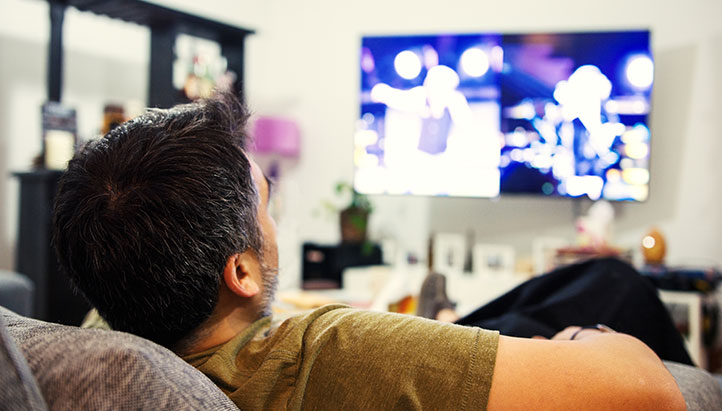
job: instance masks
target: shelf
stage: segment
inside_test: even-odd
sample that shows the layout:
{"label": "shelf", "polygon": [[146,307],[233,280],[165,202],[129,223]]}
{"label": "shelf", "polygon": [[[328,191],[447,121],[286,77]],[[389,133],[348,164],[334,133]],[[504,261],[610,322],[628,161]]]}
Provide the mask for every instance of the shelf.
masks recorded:
{"label": "shelf", "polygon": [[171,26],[175,27],[181,32],[195,36],[202,37],[222,43],[232,42],[242,40],[246,35],[253,34],[254,31],[211,20],[140,0],[69,0],[61,2],[80,10],[150,27],[156,27]]}
{"label": "shelf", "polygon": [[228,69],[236,73],[235,92],[239,97],[243,97],[244,42],[246,36],[255,31],[200,17],[141,0],[48,0],[50,5],[51,29],[51,37],[49,53],[48,88],[48,101],[61,101],[62,89],[62,30],[64,11],[68,6],[87,12],[149,27],[151,32],[148,106],[166,108],[186,101],[180,98],[172,83],[172,67],[175,59],[174,50],[175,41],[178,34],[185,34],[214,41],[221,45],[221,51],[228,61]]}

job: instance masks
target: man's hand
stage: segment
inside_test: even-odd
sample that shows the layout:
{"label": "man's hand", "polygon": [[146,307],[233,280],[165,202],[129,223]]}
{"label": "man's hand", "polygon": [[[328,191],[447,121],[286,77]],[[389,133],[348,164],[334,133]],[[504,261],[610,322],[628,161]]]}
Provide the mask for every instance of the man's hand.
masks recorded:
{"label": "man's hand", "polygon": [[611,332],[615,332],[610,328],[602,325],[598,325],[593,327],[569,326],[552,337],[552,340],[580,340],[586,337],[599,334],[600,333]]}
{"label": "man's hand", "polygon": [[[593,328],[586,328],[579,326],[570,326],[561,331],[560,331],[551,338],[551,340],[579,340],[583,338],[584,336],[593,335],[603,331],[599,329]],[[536,335],[531,337],[532,339],[545,340],[550,340],[549,338],[540,335]]]}
{"label": "man's hand", "polygon": [[550,339],[553,340],[571,340],[571,336],[576,332],[580,331],[583,328],[580,326],[569,326],[564,329],[556,334]]}

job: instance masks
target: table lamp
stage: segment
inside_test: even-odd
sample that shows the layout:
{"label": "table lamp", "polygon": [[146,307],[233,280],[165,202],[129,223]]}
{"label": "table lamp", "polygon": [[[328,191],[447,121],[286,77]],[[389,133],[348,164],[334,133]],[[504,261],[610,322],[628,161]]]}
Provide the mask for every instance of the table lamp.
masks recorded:
{"label": "table lamp", "polygon": [[255,145],[252,149],[255,153],[266,154],[276,157],[298,158],[300,151],[300,131],[298,125],[295,121],[283,118],[262,116],[256,119],[253,126],[251,134]]}

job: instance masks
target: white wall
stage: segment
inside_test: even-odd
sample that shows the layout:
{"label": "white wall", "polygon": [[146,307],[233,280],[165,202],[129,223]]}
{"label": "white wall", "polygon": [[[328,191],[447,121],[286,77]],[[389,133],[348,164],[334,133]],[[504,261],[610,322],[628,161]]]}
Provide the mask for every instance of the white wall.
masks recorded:
{"label": "white wall", "polygon": [[[267,0],[269,18],[249,43],[247,80],[249,100],[259,112],[285,113],[300,120],[304,133],[304,157],[287,178],[304,190],[292,197],[295,209],[288,215],[296,223],[298,238],[336,240],[336,226],[311,217],[320,197],[329,197],[333,181],[352,178],[350,133],[357,112],[358,48],[361,34],[500,31],[505,32],[593,30],[651,28],[657,68],[651,123],[653,133],[651,198],[645,204],[616,204],[615,242],[636,248],[643,234],[652,226],[658,226],[667,235],[669,263],[722,264],[722,222],[717,207],[722,197],[719,187],[722,168],[716,166],[722,134],[714,124],[715,98],[720,95],[721,26],[722,4],[718,1],[611,1],[599,2],[518,0],[511,2],[455,1],[368,1],[360,2]],[[573,241],[575,211],[587,209],[589,202],[576,205],[569,199],[505,198],[497,201],[464,199],[384,198],[372,222],[377,235],[395,234],[406,248],[423,254],[429,232],[474,230],[478,241],[514,244],[521,254],[529,253],[532,238],[541,235],[563,236]]]}
{"label": "white wall", "polygon": [[[722,94],[722,25],[718,24],[722,3],[717,0],[663,1],[635,1],[609,0],[602,2],[516,0],[512,2],[401,0],[352,2],[325,0],[266,0],[257,2],[169,0],[157,2],[257,30],[247,43],[246,93],[255,113],[282,115],[299,120],[303,134],[302,159],[284,168],[284,211],[279,224],[282,266],[287,272],[280,285],[289,285],[298,279],[300,241],[335,242],[338,238],[336,220],[318,214],[323,199],[333,199],[332,186],[337,180],[352,180],[351,158],[353,125],[357,114],[358,52],[361,34],[375,34],[500,31],[505,32],[591,30],[652,28],[657,74],[653,103],[652,184],[650,200],[643,204],[615,205],[619,217],[615,229],[620,244],[635,245],[648,226],[657,225],[667,234],[670,262],[708,262],[722,265],[722,221],[716,205],[722,200],[718,162],[721,132],[713,124],[717,116],[715,99]],[[378,211],[372,219],[372,233],[378,237],[395,237],[402,248],[423,256],[430,231],[475,231],[478,240],[512,244],[527,253],[531,239],[539,234],[573,237],[574,204],[566,199],[505,198],[497,201],[484,200],[390,197],[376,199]],[[44,2],[21,0],[0,0],[0,150],[0,173],[28,166],[30,158],[39,150],[39,108],[44,96],[47,7]],[[136,26],[77,16],[66,20],[67,53],[86,57],[80,65],[66,60],[67,75],[79,81],[66,81],[66,101],[85,106],[93,118],[93,106],[117,98],[145,98],[147,54],[147,33]],[[0,267],[10,267],[16,217],[16,187],[6,179],[0,179]],[[95,39],[101,32],[113,38],[108,41]],[[119,68],[123,74],[107,73],[112,68]],[[17,15],[30,21],[18,22]]]}

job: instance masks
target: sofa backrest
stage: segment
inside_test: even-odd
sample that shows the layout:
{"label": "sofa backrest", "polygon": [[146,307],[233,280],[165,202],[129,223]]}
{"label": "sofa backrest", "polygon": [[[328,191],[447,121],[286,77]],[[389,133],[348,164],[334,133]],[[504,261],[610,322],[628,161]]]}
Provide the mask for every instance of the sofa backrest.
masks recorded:
{"label": "sofa backrest", "polygon": [[45,322],[26,318],[0,307],[0,314],[7,325],[7,333],[15,342],[26,359],[49,409],[56,410],[86,409],[101,410],[157,410],[162,409],[185,410],[239,410],[236,406],[204,375],[167,349],[137,336],[115,331],[84,329]]}

